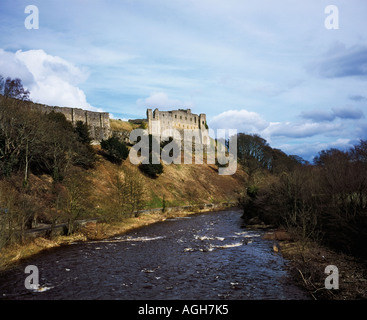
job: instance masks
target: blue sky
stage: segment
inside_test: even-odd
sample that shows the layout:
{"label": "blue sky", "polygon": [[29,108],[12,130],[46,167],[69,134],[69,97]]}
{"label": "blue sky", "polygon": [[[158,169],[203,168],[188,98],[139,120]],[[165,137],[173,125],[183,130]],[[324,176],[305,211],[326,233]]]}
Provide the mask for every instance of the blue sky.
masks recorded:
{"label": "blue sky", "polygon": [[[309,160],[321,150],[334,147],[344,149],[367,137],[366,109],[367,99],[367,2],[363,0],[312,0],[306,1],[284,0],[108,0],[36,0],[28,1],[2,0],[0,7],[0,74],[20,78],[29,90],[33,101],[51,105],[70,106],[109,112],[116,118],[144,118],[147,107],[164,109],[191,108],[193,113],[206,113],[210,128],[236,128],[240,132],[260,134],[273,146],[291,154],[297,154]],[[24,22],[28,15],[24,12],[26,5],[36,5],[39,11],[39,29],[26,30]],[[328,16],[324,9],[331,4],[336,5],[339,12],[339,30],[329,30],[323,25]]]}

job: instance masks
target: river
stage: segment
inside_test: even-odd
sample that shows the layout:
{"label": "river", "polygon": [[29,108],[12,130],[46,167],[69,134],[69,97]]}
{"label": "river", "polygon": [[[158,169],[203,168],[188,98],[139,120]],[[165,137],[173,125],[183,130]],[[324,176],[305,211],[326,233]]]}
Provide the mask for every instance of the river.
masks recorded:
{"label": "river", "polygon": [[[286,269],[286,262],[280,254],[272,251],[273,241],[262,239],[263,231],[253,231],[242,228],[241,212],[233,210],[197,214],[187,217],[169,219],[106,240],[77,243],[52,249],[34,256],[1,275],[0,284],[0,299],[74,300],[78,299],[149,300],[260,300],[268,299],[275,300],[308,299],[307,295],[299,288],[292,284]],[[24,272],[27,265],[35,265],[38,269],[40,286],[36,289],[26,289],[24,283],[26,277],[32,275]]]}

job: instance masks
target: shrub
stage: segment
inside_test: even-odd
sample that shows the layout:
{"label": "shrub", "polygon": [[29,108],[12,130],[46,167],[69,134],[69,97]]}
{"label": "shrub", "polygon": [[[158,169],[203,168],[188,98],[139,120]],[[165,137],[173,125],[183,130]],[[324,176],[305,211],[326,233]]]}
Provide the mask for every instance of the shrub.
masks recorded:
{"label": "shrub", "polygon": [[150,164],[141,164],[139,165],[139,169],[144,173],[150,177],[155,178],[156,178],[161,174],[163,173],[163,166],[161,163],[157,164],[153,164],[149,163]]}
{"label": "shrub", "polygon": [[[152,140],[155,139],[152,135],[149,135],[149,163],[145,164],[143,163],[139,165],[139,169],[145,174],[152,178],[156,178],[161,174],[163,173],[163,166],[161,163],[155,164],[151,163],[153,162],[152,160],[153,156],[152,155],[153,151],[152,149],[153,143],[159,143],[155,141]],[[167,143],[164,143],[159,146],[162,150],[162,145],[164,146]]]}
{"label": "shrub", "polygon": [[106,155],[105,153],[106,158],[112,162],[116,163],[120,163],[128,157],[129,152],[127,147],[125,143],[121,142],[116,136],[112,136],[112,137],[106,140],[102,140],[101,143],[101,148],[106,151]]}
{"label": "shrub", "polygon": [[76,132],[78,136],[78,140],[84,144],[90,145],[88,144],[90,144],[92,140],[89,133],[88,125],[84,123],[81,121],[77,121],[76,123],[75,132]]}

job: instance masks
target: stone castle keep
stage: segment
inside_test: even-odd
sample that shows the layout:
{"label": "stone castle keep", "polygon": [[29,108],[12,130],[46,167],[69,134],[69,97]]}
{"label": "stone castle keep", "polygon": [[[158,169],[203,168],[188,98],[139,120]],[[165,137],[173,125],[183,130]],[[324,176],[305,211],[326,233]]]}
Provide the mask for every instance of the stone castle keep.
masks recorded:
{"label": "stone castle keep", "polygon": [[199,133],[200,142],[203,143],[203,137],[207,131],[206,116],[205,114],[199,114],[199,115],[191,113],[191,109],[181,109],[169,111],[160,111],[156,108],[153,112],[152,109],[147,109],[148,133],[151,134],[161,135],[165,131],[170,136],[172,136],[172,129],[176,130],[181,134],[181,139],[184,138],[183,130],[191,130],[195,131]]}

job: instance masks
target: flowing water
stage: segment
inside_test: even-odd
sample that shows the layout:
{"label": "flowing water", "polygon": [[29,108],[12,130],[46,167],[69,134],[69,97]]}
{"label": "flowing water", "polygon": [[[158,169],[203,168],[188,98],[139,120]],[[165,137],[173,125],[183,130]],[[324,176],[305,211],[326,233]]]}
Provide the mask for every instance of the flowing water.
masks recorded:
{"label": "flowing water", "polygon": [[[0,299],[80,299],[163,300],[167,299],[210,300],[228,299],[232,300],[255,299],[308,299],[303,291],[291,283],[286,268],[286,262],[279,253],[273,253],[273,241],[262,239],[262,231],[251,231],[241,227],[240,212],[230,210],[194,215],[189,217],[169,219],[107,240],[78,243],[53,249],[30,258],[15,268],[0,275]],[[25,288],[24,281],[30,274],[24,273],[27,265],[37,266],[39,273],[39,287],[32,290]]]}

